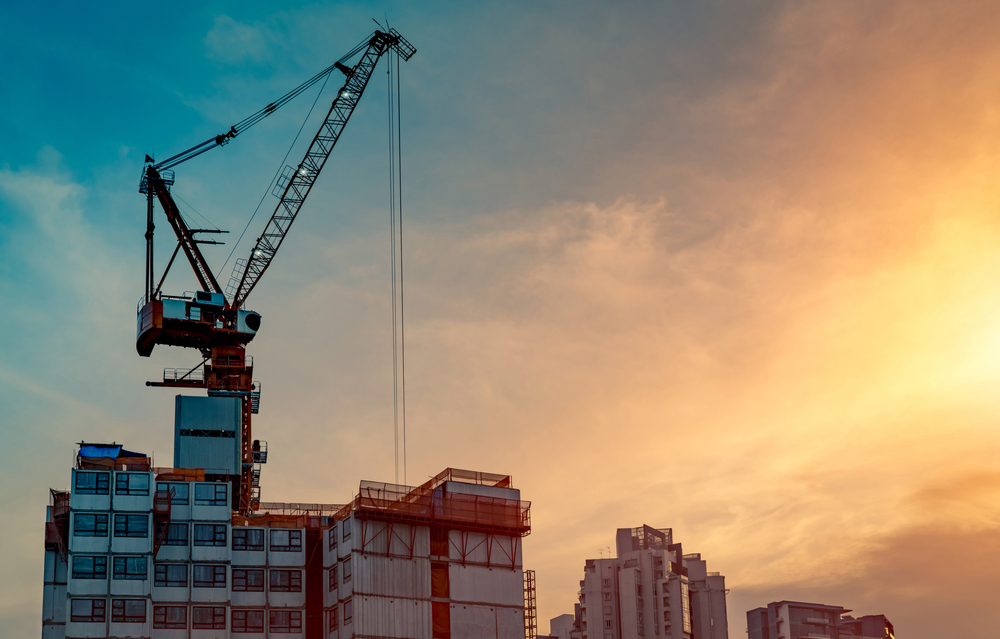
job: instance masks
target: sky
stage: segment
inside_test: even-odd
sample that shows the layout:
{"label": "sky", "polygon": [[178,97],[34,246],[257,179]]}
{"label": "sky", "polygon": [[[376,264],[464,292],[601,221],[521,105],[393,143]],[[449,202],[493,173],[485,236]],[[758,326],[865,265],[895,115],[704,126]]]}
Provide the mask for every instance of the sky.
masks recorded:
{"label": "sky", "polygon": [[[745,637],[745,611],[781,599],[816,601],[889,617],[901,638],[993,637],[1000,618],[1000,428],[1000,216],[1000,83],[1000,4],[974,1],[812,0],[779,2],[316,3],[278,9],[268,2],[6,4],[0,24],[0,381],[0,427],[8,454],[0,470],[0,503],[6,519],[0,549],[0,638],[40,633],[43,523],[49,488],[67,489],[77,441],[115,441],[171,464],[174,391],[144,387],[166,367],[194,366],[197,356],[161,346],[147,360],[134,353],[135,307],[143,288],[145,202],[136,189],[145,153],[163,158],[217,134],[336,60],[387,18],[418,50],[401,68],[406,377],[406,482],[416,485],[448,466],[508,474],[531,505],[532,532],[524,541],[525,567],[536,571],[540,623],[572,610],[584,562],[612,544],[616,527],[663,526],[727,578],[730,638]],[[381,66],[279,254],[247,303],[264,318],[250,349],[264,393],[253,431],[270,449],[262,481],[265,501],[345,503],[363,480],[394,480],[386,79]],[[255,239],[274,204],[267,187],[318,92],[313,90],[233,142],[178,167],[174,193],[189,219],[234,231],[205,255],[218,271],[261,198],[265,201],[246,234]],[[165,290],[194,290],[196,281],[182,265],[171,272]],[[168,226],[158,217],[158,269],[171,249]]]}

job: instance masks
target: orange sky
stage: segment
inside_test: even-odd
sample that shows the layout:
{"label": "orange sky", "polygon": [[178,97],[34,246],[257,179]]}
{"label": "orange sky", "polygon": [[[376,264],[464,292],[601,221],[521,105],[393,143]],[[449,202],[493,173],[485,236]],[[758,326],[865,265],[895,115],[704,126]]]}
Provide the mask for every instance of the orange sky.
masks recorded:
{"label": "orange sky", "polygon": [[[613,543],[615,527],[662,526],[728,578],[730,637],[744,636],[746,610],[781,599],[817,601],[890,617],[900,638],[993,637],[1000,554],[1000,288],[1000,191],[996,178],[1000,145],[1000,4],[866,1],[776,3],[736,41],[709,27],[689,57],[664,55],[662,64],[694,75],[653,82],[630,76],[635,91],[612,126],[602,111],[566,110],[563,159],[524,157],[513,175],[496,165],[506,196],[490,200],[488,172],[469,190],[469,204],[415,198],[406,237],[408,478],[413,485],[448,466],[509,473],[532,505],[533,532],[525,543],[525,567],[536,569],[542,632],[549,618],[571,611],[584,561]],[[393,480],[385,228],[364,227],[332,232],[317,216],[289,236],[297,249],[281,256],[252,304],[266,317],[259,340],[250,345],[265,389],[258,427],[273,450],[265,475],[265,500],[346,502],[360,479]],[[73,354],[111,372],[119,385],[103,405],[39,383],[14,361],[0,360],[1,382],[47,408],[19,411],[26,428],[52,427],[37,448],[56,447],[59,468],[18,475],[55,486],[67,483],[71,441],[105,436],[169,459],[172,395],[137,387],[164,366],[183,366],[179,352],[165,349],[143,362],[131,353],[131,317],[101,320],[107,308],[89,305],[94,343]],[[43,156],[35,166],[0,169],[0,189],[9,203],[36,210],[41,236],[55,241],[69,222],[84,236],[100,235],[54,188],[79,189],[59,159]],[[0,538],[3,571],[36,580],[41,531],[38,490],[7,505],[25,513],[24,535]],[[123,257],[72,256],[73,242],[62,240],[66,255],[98,273],[78,275],[112,299],[132,299]],[[596,72],[571,90],[610,92],[618,78]],[[38,593],[7,585],[4,600],[37,608]],[[569,46],[573,19],[546,46]],[[604,8],[600,28],[628,34]],[[717,6],[701,17],[726,23],[727,7]],[[605,124],[622,135],[610,142],[599,138]],[[437,170],[460,172],[459,158]],[[552,191],[539,191],[535,181],[552,180]]]}

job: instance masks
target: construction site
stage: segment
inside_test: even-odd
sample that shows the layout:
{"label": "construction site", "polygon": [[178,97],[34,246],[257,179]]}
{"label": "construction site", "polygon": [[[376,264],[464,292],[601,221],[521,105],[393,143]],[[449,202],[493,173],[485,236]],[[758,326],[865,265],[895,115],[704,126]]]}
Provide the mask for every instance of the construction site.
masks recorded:
{"label": "construction site", "polygon": [[[160,162],[147,154],[138,189],[147,200],[145,291],[137,306],[136,352],[147,358],[158,344],[197,351],[203,360],[195,368],[168,368],[146,386],[205,391],[206,395],[176,395],[171,467],[154,467],[151,456],[108,442],[80,442],[67,490],[52,490],[45,522],[43,639],[263,637],[295,633],[311,639],[326,637],[445,639],[536,636],[533,575],[522,567],[522,539],[530,533],[530,507],[507,475],[447,468],[419,486],[361,480],[356,493],[338,504],[262,502],[260,477],[268,455],[267,442],[252,430],[251,420],[260,410],[261,387],[246,348],[261,326],[261,315],[244,307],[246,299],[272,261],[358,103],[380,59],[387,58],[390,114],[395,113],[398,136],[398,72],[417,50],[393,29],[376,30],[332,65],[221,134]],[[204,234],[224,231],[191,227],[173,198],[174,166],[225,145],[307,89],[336,75],[345,77],[300,163],[279,170],[269,191],[279,202],[247,258],[238,260],[225,289],[200,250]],[[176,247],[158,278],[154,258],[155,207],[158,202],[176,238]],[[192,268],[199,290],[178,295],[162,291],[168,274],[180,252]],[[399,298],[402,305],[402,200],[397,190],[391,195],[393,220],[399,223]],[[399,164],[390,122],[390,161]]]}

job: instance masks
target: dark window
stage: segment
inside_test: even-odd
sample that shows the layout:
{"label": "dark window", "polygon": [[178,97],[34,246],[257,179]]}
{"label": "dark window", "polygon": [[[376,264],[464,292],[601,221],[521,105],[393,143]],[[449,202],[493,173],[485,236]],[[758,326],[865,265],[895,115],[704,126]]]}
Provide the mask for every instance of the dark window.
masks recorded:
{"label": "dark window", "polygon": [[212,565],[196,564],[193,568],[193,587],[211,588],[215,587],[222,588],[226,588],[226,567],[222,565]]}
{"label": "dark window", "polygon": [[352,599],[348,598],[344,603],[344,625],[352,623],[352,612],[353,610]]}
{"label": "dark window", "polygon": [[150,476],[146,473],[122,473],[120,472],[116,474],[116,495],[149,495],[149,484]]}
{"label": "dark window", "polygon": [[148,580],[147,557],[129,557],[119,556],[114,558],[113,580]]}
{"label": "dark window", "polygon": [[350,581],[352,576],[352,572],[351,557],[349,556],[343,561],[343,580],[345,584]]}
{"label": "dark window", "polygon": [[187,606],[154,606],[153,615],[153,629],[187,629]]}
{"label": "dark window", "polygon": [[232,580],[233,582],[232,587],[233,591],[243,591],[264,592],[264,569],[238,569],[234,568]]}
{"label": "dark window", "polygon": [[264,551],[264,529],[234,528],[232,532],[232,549],[246,551]]}
{"label": "dark window", "polygon": [[302,633],[302,612],[298,610],[271,610],[269,613],[269,630],[273,633]]}
{"label": "dark window", "polygon": [[[162,545],[173,546],[188,546],[188,523],[169,523],[166,537]],[[157,539],[162,533],[162,524],[157,523]]]}
{"label": "dark window", "polygon": [[108,514],[101,514],[74,513],[74,536],[82,536],[105,537],[108,535]]}
{"label": "dark window", "polygon": [[270,551],[301,551],[302,548],[301,541],[302,534],[300,530],[280,530],[270,529]]}
{"label": "dark window", "polygon": [[328,535],[329,539],[328,544],[328,550],[333,551],[337,546],[337,530],[335,525],[334,527],[328,530]]}
{"label": "dark window", "polygon": [[195,483],[195,505],[224,506],[228,506],[227,489],[228,484],[222,483]]}
{"label": "dark window", "polygon": [[264,610],[232,610],[232,627],[231,632],[236,633],[264,633]]}
{"label": "dark window", "polygon": [[345,541],[349,539],[351,535],[351,519],[346,519],[342,522],[342,526],[343,540]]}
{"label": "dark window", "polygon": [[186,587],[188,582],[187,571],[187,564],[154,564],[154,586],[173,587]]}
{"label": "dark window", "polygon": [[225,547],[227,544],[227,538],[226,525],[200,524],[194,524],[194,546],[218,546]]}
{"label": "dark window", "polygon": [[156,485],[156,491],[164,491],[171,492],[171,503],[174,505],[189,505],[189,485],[186,483],[174,483],[158,482]]}
{"label": "dark window", "polygon": [[125,623],[146,623],[146,613],[145,600],[141,599],[112,599],[112,622]]}
{"label": "dark window", "polygon": [[144,514],[116,514],[114,520],[114,537],[148,537],[148,515]]}
{"label": "dark window", "polygon": [[336,589],[338,584],[338,577],[337,564],[335,564],[330,568],[329,575],[329,591],[332,591]]}
{"label": "dark window", "polygon": [[195,606],[193,609],[193,621],[192,625],[194,629],[218,629],[225,630],[226,626],[226,607],[209,607]]}
{"label": "dark window", "polygon": [[104,623],[106,619],[106,601],[103,599],[72,599],[70,621],[73,622],[97,622]]}
{"label": "dark window", "polygon": [[301,570],[279,570],[271,569],[269,577],[269,589],[273,592],[302,592],[301,577]]}
{"label": "dark window", "polygon": [[329,612],[329,631],[336,631],[338,628],[338,609],[336,606],[331,610]]}
{"label": "dark window", "polygon": [[109,490],[110,472],[81,472],[76,472],[75,481],[75,492],[78,494],[105,495],[109,494]]}
{"label": "dark window", "polygon": [[74,579],[107,579],[107,557],[103,556],[80,556],[78,555],[73,557],[72,569],[72,575]]}

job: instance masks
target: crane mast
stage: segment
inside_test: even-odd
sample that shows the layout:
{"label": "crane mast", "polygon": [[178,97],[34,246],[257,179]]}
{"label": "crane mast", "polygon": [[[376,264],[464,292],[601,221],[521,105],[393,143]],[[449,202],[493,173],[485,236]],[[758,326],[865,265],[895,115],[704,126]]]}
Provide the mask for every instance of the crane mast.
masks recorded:
{"label": "crane mast", "polygon": [[[230,141],[243,130],[264,117],[302,90],[302,86],[222,134],[155,165],[148,155],[139,190],[147,196],[147,212],[145,293],[137,310],[137,353],[147,358],[157,344],[199,349],[204,361],[190,370],[165,369],[163,381],[147,382],[147,386],[205,388],[210,396],[238,397],[241,401],[240,448],[241,471],[234,510],[250,512],[259,504],[259,464],[266,461],[251,433],[251,415],[258,412],[260,385],[253,381],[253,362],[244,351],[260,326],[260,314],[243,308],[247,298],[273,260],[365,90],[380,57],[391,50],[407,61],[417,50],[392,28],[385,32],[378,30],[325,72],[340,70],[347,79],[338,91],[323,122],[298,166],[285,168],[275,190],[282,190],[275,210],[246,261],[240,259],[234,277],[240,281],[229,300],[201,252],[198,245],[219,243],[199,238],[199,234],[224,232],[212,229],[191,229],[185,222],[169,191],[174,182],[173,166]],[[179,242],[158,284],[153,286],[153,201],[158,201]],[[185,254],[201,289],[190,295],[172,296],[160,293],[163,282],[179,251]],[[361,58],[350,68],[342,62],[362,51]],[[322,73],[305,84],[312,85]]]}

